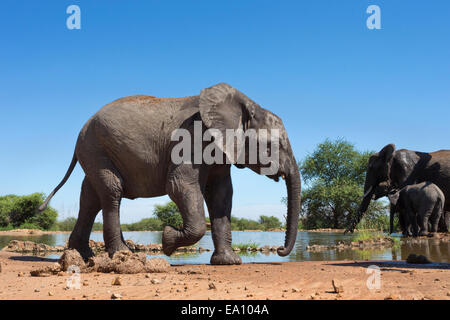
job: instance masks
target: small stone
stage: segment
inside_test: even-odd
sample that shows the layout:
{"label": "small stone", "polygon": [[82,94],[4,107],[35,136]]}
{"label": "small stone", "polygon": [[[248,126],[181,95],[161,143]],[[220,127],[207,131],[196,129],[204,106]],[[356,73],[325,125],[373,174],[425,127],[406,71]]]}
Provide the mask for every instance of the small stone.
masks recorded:
{"label": "small stone", "polygon": [[145,277],[146,278],[150,278],[151,277],[150,274],[146,274]]}
{"label": "small stone", "polygon": [[122,299],[122,295],[117,293],[113,293],[111,296],[111,299],[114,300],[120,300]]}
{"label": "small stone", "polygon": [[301,291],[299,289],[294,287],[294,288],[291,289],[292,293],[296,293]]}
{"label": "small stone", "polygon": [[208,287],[209,285],[209,290],[213,290],[214,289],[215,291],[216,287],[215,284],[211,282],[212,283],[209,283]]}
{"label": "small stone", "polygon": [[50,291],[48,293],[49,296],[54,296],[54,293]]}
{"label": "small stone", "polygon": [[162,281],[158,279],[155,278],[151,280],[151,283],[154,284],[160,284]]}
{"label": "small stone", "polygon": [[33,291],[36,292],[40,292],[40,290],[41,289],[37,288]]}
{"label": "small stone", "polygon": [[400,296],[395,294],[390,294],[390,295],[384,298],[384,300],[399,300],[400,298]]}
{"label": "small stone", "polygon": [[22,272],[18,272],[18,276],[17,274],[18,277],[23,277],[24,275],[24,273]]}
{"label": "small stone", "polygon": [[118,276],[113,280],[112,285],[121,286],[122,284],[122,280],[121,276]]}
{"label": "small stone", "polygon": [[88,286],[89,284],[87,280],[83,281],[83,286]]}

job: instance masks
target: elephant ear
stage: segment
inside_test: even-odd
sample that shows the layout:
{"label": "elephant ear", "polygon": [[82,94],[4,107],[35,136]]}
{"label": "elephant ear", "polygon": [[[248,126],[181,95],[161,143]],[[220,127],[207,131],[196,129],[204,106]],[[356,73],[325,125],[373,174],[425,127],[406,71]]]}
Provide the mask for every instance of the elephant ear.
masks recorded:
{"label": "elephant ear", "polygon": [[[239,156],[239,152],[234,144],[226,146],[226,129],[239,130],[234,131],[238,139],[244,139],[244,122],[254,116],[256,104],[239,91],[225,83],[221,83],[202,90],[200,94],[199,108],[201,117],[205,126],[209,129],[215,129],[211,131],[219,148],[225,153],[230,163],[235,163]],[[218,139],[216,130],[220,132],[222,139]]]}
{"label": "elephant ear", "polygon": [[394,144],[387,144],[379,153],[379,158],[383,160],[383,162],[389,162],[391,159],[396,148]]}

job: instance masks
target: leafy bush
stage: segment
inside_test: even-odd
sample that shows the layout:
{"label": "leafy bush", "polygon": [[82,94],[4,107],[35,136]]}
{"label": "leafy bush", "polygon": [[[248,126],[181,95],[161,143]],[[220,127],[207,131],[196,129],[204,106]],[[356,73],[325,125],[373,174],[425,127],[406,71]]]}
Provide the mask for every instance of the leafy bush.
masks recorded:
{"label": "leafy bush", "polygon": [[50,207],[40,213],[37,212],[37,208],[42,204],[45,199],[44,193],[34,193],[32,194],[23,196],[9,195],[0,197],[0,226],[3,227],[10,225],[15,228],[22,227],[43,229],[46,230],[50,229],[55,223],[57,216],[57,211]]}
{"label": "leafy bush", "polygon": [[259,219],[259,224],[262,225],[263,230],[276,229],[278,229],[282,227],[282,224],[280,220],[276,217],[272,216],[268,217],[268,216],[261,215]]}
{"label": "leafy bush", "polygon": [[19,197],[15,195],[7,195],[5,196],[1,196],[0,199],[0,227],[5,228],[9,226],[11,227],[13,226],[10,226],[11,220],[9,215],[13,207],[14,203]]}
{"label": "leafy bush", "polygon": [[60,231],[72,231],[76,223],[77,219],[78,218],[73,217],[69,217],[61,221],[57,221],[56,224],[56,229]]}
{"label": "leafy bush", "polygon": [[253,220],[242,218],[231,217],[231,229],[234,230],[238,230],[242,231],[247,230],[262,230],[263,226],[258,222]]}
{"label": "leafy bush", "polygon": [[129,224],[123,224],[122,226],[122,230],[125,231],[159,231],[163,229],[163,222],[157,218],[144,218],[138,222]]}
{"label": "leafy bush", "polygon": [[183,221],[181,215],[177,206],[172,200],[164,205],[155,205],[155,208],[153,213],[155,217],[159,219],[162,223],[162,226],[168,226],[166,225],[172,226],[177,228],[181,228],[183,225]]}

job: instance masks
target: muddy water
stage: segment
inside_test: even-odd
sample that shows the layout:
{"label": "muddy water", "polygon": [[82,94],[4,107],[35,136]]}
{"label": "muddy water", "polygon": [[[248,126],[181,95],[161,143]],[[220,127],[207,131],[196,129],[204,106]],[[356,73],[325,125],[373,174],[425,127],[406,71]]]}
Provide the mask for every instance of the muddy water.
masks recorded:
{"label": "muddy water", "polygon": [[[240,254],[244,263],[257,262],[313,261],[361,260],[405,260],[410,253],[426,255],[433,262],[450,262],[450,243],[443,243],[433,239],[402,239],[401,244],[394,247],[372,250],[326,250],[318,252],[307,251],[305,246],[314,244],[323,245],[334,245],[338,241],[349,241],[356,236],[337,233],[299,232],[297,236],[296,244],[290,255],[286,257],[281,257],[273,253],[252,253]],[[233,244],[246,243],[254,243],[259,246],[270,245],[280,246],[284,244],[284,232],[232,232]],[[50,245],[64,245],[69,237],[68,233],[31,236],[0,236],[0,248],[6,246],[10,240],[16,239],[21,240],[27,240]],[[205,264],[209,263],[212,252],[182,254],[166,257],[171,264]],[[161,243],[161,232],[124,232],[124,238],[142,244]],[[210,232],[207,232],[197,245],[206,248],[214,249]],[[103,241],[102,233],[91,233],[91,239],[97,241]],[[57,258],[59,255],[50,255],[51,258]]]}

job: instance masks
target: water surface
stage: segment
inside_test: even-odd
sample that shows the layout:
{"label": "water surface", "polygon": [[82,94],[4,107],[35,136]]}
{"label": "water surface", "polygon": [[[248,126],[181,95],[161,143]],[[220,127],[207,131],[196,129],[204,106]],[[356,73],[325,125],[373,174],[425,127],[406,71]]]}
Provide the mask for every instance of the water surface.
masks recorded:
{"label": "water surface", "polygon": [[[410,253],[426,255],[433,262],[450,262],[450,244],[437,241],[433,239],[411,239],[402,241],[402,244],[393,248],[386,248],[374,250],[327,250],[316,252],[310,252],[306,250],[306,246],[315,244],[322,245],[334,245],[338,241],[349,241],[356,236],[351,234],[316,232],[298,232],[295,246],[290,255],[282,258],[275,253],[254,253],[240,254],[243,263],[258,262],[314,261],[362,260],[405,260]],[[259,245],[280,246],[284,244],[285,232],[244,232],[232,231],[233,244],[244,243],[255,243]],[[152,255],[152,257],[166,257],[171,264],[208,264],[214,249],[210,231],[196,245],[213,250],[210,252],[179,254],[169,257],[162,255]],[[64,246],[69,238],[69,233],[21,236],[14,235],[0,236],[0,248],[4,248],[12,239],[28,240],[53,246]],[[124,238],[142,244],[161,243],[162,232],[124,232]],[[91,239],[97,241],[103,241],[103,233],[91,233]],[[47,257],[58,258],[60,255],[51,255]]]}

